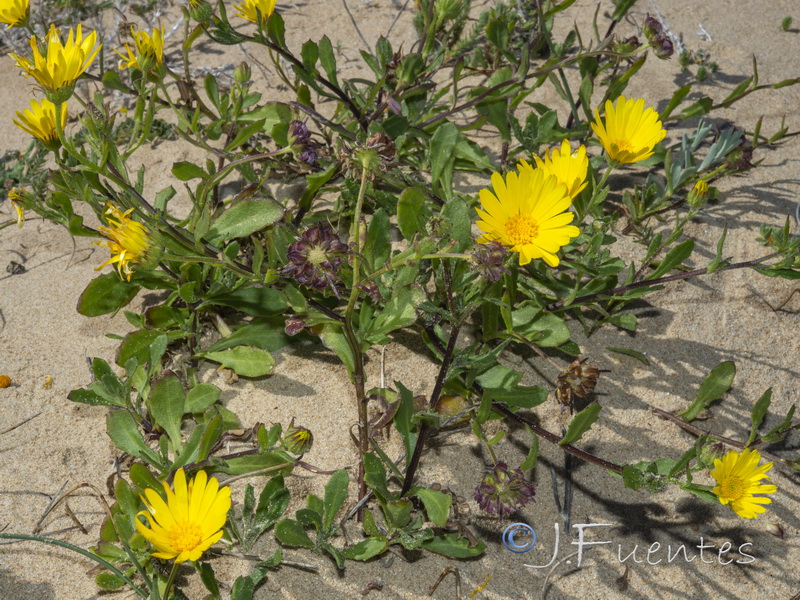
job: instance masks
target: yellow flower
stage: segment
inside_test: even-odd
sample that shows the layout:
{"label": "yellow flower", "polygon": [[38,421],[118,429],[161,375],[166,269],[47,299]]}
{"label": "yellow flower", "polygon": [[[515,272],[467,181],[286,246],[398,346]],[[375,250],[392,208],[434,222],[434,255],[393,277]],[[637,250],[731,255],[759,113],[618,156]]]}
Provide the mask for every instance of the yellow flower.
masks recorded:
{"label": "yellow flower", "polygon": [[199,471],[187,486],[186,479],[183,469],[179,469],[174,476],[174,493],[166,483],[163,484],[167,499],[166,503],[155,490],[147,489],[142,499],[149,510],[140,512],[137,516],[144,515],[148,522],[149,528],[137,518],[136,529],[158,550],[151,555],[157,558],[169,560],[174,558],[176,563],[198,560],[202,554],[223,536],[222,528],[227,520],[227,514],[231,506],[230,487],[219,488],[219,483],[216,478],[207,478],[205,471]]}
{"label": "yellow flower", "polygon": [[770,494],[777,491],[777,486],[758,483],[763,479],[771,479],[766,473],[773,467],[772,461],[760,467],[758,466],[761,456],[757,450],[745,449],[740,454],[735,451],[730,451],[721,459],[715,459],[714,463],[715,469],[709,473],[719,484],[711,490],[718,496],[721,505],[730,504],[735,513],[743,518],[755,518],[766,510],[762,505],[771,503],[772,499],[753,494]]}
{"label": "yellow flower", "polygon": [[0,23],[5,23],[10,27],[21,26],[29,19],[29,0],[0,0]]}
{"label": "yellow flower", "polygon": [[247,20],[253,23],[257,23],[257,13],[256,9],[261,12],[262,23],[265,23],[275,10],[276,0],[245,0],[239,4],[234,4],[238,16]]}
{"label": "yellow flower", "polygon": [[482,243],[489,243],[496,240],[519,254],[519,264],[524,265],[535,259],[542,258],[551,268],[560,264],[556,252],[581,232],[578,228],[569,224],[574,220],[574,214],[568,211],[571,201],[566,185],[559,182],[555,176],[547,176],[542,169],[524,169],[520,173],[510,172],[505,179],[497,172],[491,177],[494,193],[485,188],[480,191],[481,208],[476,210],[480,219],[477,223],[483,234],[478,241]]}
{"label": "yellow flower", "polygon": [[[553,175],[562,183],[567,186],[570,197],[573,199],[587,186],[586,179],[589,163],[586,154],[586,148],[582,145],[573,154],[570,144],[567,140],[563,140],[561,147],[545,153],[544,160],[534,155],[536,167],[544,172],[546,176]],[[525,160],[521,160],[518,166],[520,171],[534,169]]]}
{"label": "yellow flower", "polygon": [[109,203],[106,209],[105,213],[110,216],[106,219],[110,227],[99,227],[100,231],[109,239],[95,242],[95,245],[106,246],[110,249],[112,255],[110,259],[95,269],[99,270],[110,264],[117,263],[117,267],[120,277],[125,277],[129,282],[133,271],[130,263],[140,263],[144,259],[149,247],[149,235],[144,225],[132,219],[128,216],[134,209],[129,209],[123,213],[120,209]]}
{"label": "yellow flower", "polygon": [[164,33],[163,27],[154,29],[151,37],[146,31],[136,30],[131,26],[131,34],[134,39],[135,52],[131,45],[126,43],[124,48],[127,53],[127,56],[119,51],[116,52],[121,58],[119,65],[120,69],[136,67],[143,71],[147,71],[154,67],[159,67],[163,65]]}
{"label": "yellow flower", "polygon": [[666,137],[666,131],[663,127],[657,112],[651,107],[645,108],[643,99],[633,100],[620,96],[615,105],[606,100],[605,126],[596,107],[595,112],[596,120],[591,126],[610,159],[618,163],[634,163],[645,159],[652,155],[654,147]]}
{"label": "yellow flower", "polygon": [[8,197],[11,201],[12,206],[17,214],[17,224],[20,228],[23,226],[25,219],[23,203],[24,199],[17,188],[11,188],[8,193]]}
{"label": "yellow flower", "polygon": [[15,58],[19,67],[29,76],[34,77],[52,102],[62,102],[71,96],[73,87],[79,76],[88,69],[103,44],[96,45],[96,31],[84,38],[82,34],[82,27],[79,23],[76,30],[70,29],[66,42],[62,43],[57,28],[53,24],[42,43],[43,50],[40,50],[35,36],[31,37],[30,42],[32,53],[30,57],[24,57],[12,53],[11,56]]}
{"label": "yellow flower", "polygon": [[[44,98],[41,103],[31,99],[30,107],[22,112],[16,111],[19,121],[13,120],[17,126],[45,144],[48,148],[53,149],[59,146],[56,125],[56,119],[55,104]],[[67,120],[67,103],[61,103],[61,122],[63,127]]]}

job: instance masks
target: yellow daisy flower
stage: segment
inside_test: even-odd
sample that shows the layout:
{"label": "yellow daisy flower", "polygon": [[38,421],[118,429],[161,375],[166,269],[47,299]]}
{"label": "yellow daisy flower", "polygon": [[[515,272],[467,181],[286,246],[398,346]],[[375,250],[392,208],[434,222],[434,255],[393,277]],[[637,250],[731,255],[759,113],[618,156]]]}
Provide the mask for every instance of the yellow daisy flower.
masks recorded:
{"label": "yellow daisy flower", "polygon": [[256,9],[261,12],[262,23],[265,23],[275,10],[276,0],[245,0],[239,4],[234,4],[238,16],[253,23],[257,23],[257,13]]}
{"label": "yellow daisy flower", "polygon": [[129,282],[133,271],[130,264],[143,262],[149,247],[149,235],[144,225],[130,218],[129,215],[133,209],[129,209],[123,213],[120,209],[109,203],[105,212],[108,216],[106,220],[111,227],[100,227],[99,229],[109,240],[93,242],[99,246],[107,246],[110,250],[112,255],[110,259],[95,269],[99,270],[110,264],[117,263],[117,267],[120,277],[125,277]]}
{"label": "yellow daisy flower", "polygon": [[29,18],[29,0],[3,0],[0,3],[0,23],[5,23],[10,27],[23,26]]}
{"label": "yellow daisy flower", "polygon": [[227,514],[231,506],[230,487],[219,488],[219,481],[215,478],[208,478],[204,471],[199,471],[187,486],[186,479],[183,469],[179,469],[174,475],[174,491],[165,483],[163,484],[167,499],[166,503],[157,492],[147,488],[142,499],[149,510],[138,513],[137,517],[142,515],[146,517],[149,527],[137,518],[136,529],[158,550],[151,555],[166,560],[174,558],[176,563],[198,560],[202,554],[223,536],[222,528],[227,520]]}
{"label": "yellow daisy flower", "polygon": [[120,69],[136,67],[143,71],[147,71],[154,67],[159,67],[163,65],[164,36],[164,31],[163,27],[154,29],[151,37],[146,31],[136,30],[132,25],[131,30],[131,34],[134,39],[134,46],[132,49],[131,44],[126,43],[123,49],[127,52],[127,56],[119,51],[116,52],[121,58],[119,65]]}
{"label": "yellow daisy flower", "polygon": [[52,102],[62,102],[68,99],[79,76],[88,69],[102,46],[97,44],[97,34],[93,32],[84,39],[82,32],[82,26],[78,24],[76,30],[70,29],[66,42],[62,42],[56,27],[52,25],[42,44],[44,49],[40,49],[35,36],[31,37],[30,42],[32,53],[30,57],[25,57],[12,53],[11,56],[16,59],[17,65],[29,76],[34,77]]}
{"label": "yellow daisy flower", "polygon": [[731,450],[721,459],[715,459],[714,464],[715,468],[709,473],[719,484],[711,490],[718,496],[721,505],[729,504],[736,514],[743,518],[754,518],[767,510],[762,506],[773,502],[770,498],[759,496],[753,494],[770,494],[778,491],[775,485],[758,483],[763,479],[771,479],[766,473],[774,466],[772,462],[767,463],[760,467],[758,466],[761,456],[757,450],[745,449],[740,453]]}
{"label": "yellow daisy flower", "polygon": [[478,242],[489,243],[496,240],[514,252],[519,252],[519,265],[528,264],[531,260],[540,258],[553,268],[560,263],[556,251],[580,234],[579,228],[568,224],[574,220],[574,214],[568,211],[571,201],[567,187],[554,176],[545,174],[542,169],[524,169],[520,173],[510,172],[505,179],[498,173],[494,173],[491,179],[494,193],[485,188],[480,191],[481,208],[476,211],[481,220],[476,223],[483,233]]}
{"label": "yellow daisy flower", "polygon": [[[586,148],[582,145],[573,153],[569,141],[563,139],[561,147],[545,153],[544,160],[537,156],[533,157],[536,163],[536,168],[541,170],[547,175],[554,175],[559,181],[567,186],[570,197],[574,199],[587,185],[586,180],[589,162],[586,153]],[[517,165],[520,171],[534,169],[524,159]]]}
{"label": "yellow daisy flower", "polygon": [[[43,99],[41,103],[31,99],[30,107],[22,112],[16,111],[19,121],[13,120],[17,126],[42,142],[48,149],[54,149],[59,146],[56,122],[56,109],[54,104],[47,99]],[[61,103],[61,119],[62,127],[67,121],[67,103]]]}
{"label": "yellow daisy flower", "polygon": [[23,206],[24,198],[16,187],[15,187],[8,191],[8,198],[10,199],[12,206],[16,213],[17,217],[17,225],[21,228],[25,222],[24,205]]}
{"label": "yellow daisy flower", "polygon": [[596,120],[591,126],[609,157],[613,161],[624,164],[637,162],[645,159],[652,155],[654,147],[666,137],[666,131],[662,126],[658,113],[651,107],[645,108],[644,99],[633,100],[620,96],[615,105],[606,100],[605,125],[599,114],[599,109],[595,109]]}

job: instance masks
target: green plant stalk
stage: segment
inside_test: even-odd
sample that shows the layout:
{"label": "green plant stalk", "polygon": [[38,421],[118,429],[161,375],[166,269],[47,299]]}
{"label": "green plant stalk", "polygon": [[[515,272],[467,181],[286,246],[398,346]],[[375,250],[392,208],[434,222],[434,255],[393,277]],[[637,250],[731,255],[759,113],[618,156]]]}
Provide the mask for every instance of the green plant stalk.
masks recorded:
{"label": "green plant stalk", "polygon": [[574,98],[570,87],[568,81],[562,68],[558,68],[558,73],[563,87],[567,96],[571,111],[571,116],[577,127],[581,127],[581,120],[578,111],[578,107]]}
{"label": "green plant stalk", "polygon": [[[576,298],[570,303],[570,307],[574,307],[579,303],[593,302],[602,299],[607,296],[611,296],[643,287],[657,286],[663,283],[687,279],[708,274],[706,268],[701,268],[690,271],[673,275],[666,276],[652,280],[642,281],[583,296]],[[781,254],[780,252],[774,252],[761,258],[730,264],[719,269],[714,273],[730,270],[757,266],[763,262]],[[560,300],[545,307],[545,310],[550,311],[558,310],[565,307],[566,301]]]}
{"label": "green plant stalk", "polygon": [[126,575],[112,564],[98,556],[84,549],[64,541],[54,539],[40,536],[24,534],[8,533],[0,533],[0,539],[35,541],[64,548],[73,551],[86,557],[96,562],[124,581],[141,597],[146,599],[150,596],[147,592],[137,585]]}
{"label": "green plant stalk", "polygon": [[[355,246],[353,254],[353,282],[344,316],[343,331],[354,358],[353,378],[358,414],[358,434],[359,465],[358,474],[359,497],[363,497],[367,492],[363,458],[369,450],[368,422],[367,405],[365,401],[365,381],[362,350],[353,327],[353,318],[355,306],[359,293],[361,251],[359,230],[361,214],[368,180],[370,173],[364,164],[362,167],[362,176],[351,228],[351,238]],[[363,513],[359,511],[359,521],[362,517]]]}
{"label": "green plant stalk", "polygon": [[166,584],[165,591],[163,596],[163,600],[169,600],[170,592],[175,578],[177,574],[178,566],[178,561],[174,561]]}

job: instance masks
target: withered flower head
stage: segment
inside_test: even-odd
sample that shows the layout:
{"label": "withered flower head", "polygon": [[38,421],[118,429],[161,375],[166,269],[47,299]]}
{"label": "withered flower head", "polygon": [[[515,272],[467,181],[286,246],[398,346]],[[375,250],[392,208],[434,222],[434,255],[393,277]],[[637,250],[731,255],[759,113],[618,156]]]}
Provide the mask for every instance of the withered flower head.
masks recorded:
{"label": "withered flower head", "polygon": [[311,135],[304,121],[294,120],[290,123],[289,132],[289,144],[297,149],[297,157],[299,161],[312,166],[316,165],[318,161],[317,144],[311,139]]}
{"label": "withered flower head", "polygon": [[340,157],[347,175],[354,178],[360,176],[363,171],[367,171],[371,179],[376,173],[388,171],[394,166],[393,160],[396,154],[396,148],[390,137],[381,131],[371,136],[363,143],[357,141],[351,145],[344,141],[340,153]]}
{"label": "withered flower head", "polygon": [[338,296],[335,284],[338,274],[338,270],[345,258],[347,251],[347,247],[329,224],[317,224],[304,231],[298,240],[290,245],[287,254],[290,263],[279,272],[284,277],[290,277],[294,279],[300,284],[319,290],[329,287]]}
{"label": "withered flower head", "polygon": [[568,407],[572,412],[574,397],[585,398],[594,391],[601,371],[596,366],[585,364],[588,358],[580,360],[576,359],[558,376],[556,387],[556,396],[561,404]]}
{"label": "withered flower head", "polygon": [[286,335],[290,336],[294,336],[300,333],[306,327],[306,323],[301,318],[295,317],[288,317],[285,322],[285,331]]}
{"label": "withered flower head", "polygon": [[474,267],[481,277],[492,283],[496,282],[505,274],[510,273],[504,266],[504,262],[509,253],[500,241],[495,240],[486,244],[476,244],[472,254]]}
{"label": "withered flower head", "polygon": [[507,464],[501,461],[485,471],[481,482],[475,489],[474,498],[484,512],[501,516],[510,515],[533,500],[535,493],[534,487],[524,477],[523,472],[519,469],[509,470]]}
{"label": "withered flower head", "polygon": [[642,29],[643,33],[649,42],[654,53],[658,58],[667,59],[673,55],[674,51],[674,46],[670,37],[659,21],[648,14],[644,22]]}
{"label": "withered flower head", "polygon": [[751,168],[754,166],[752,161],[753,153],[753,145],[748,141],[744,139],[741,144],[730,152],[727,157],[727,167],[734,171],[743,171]]}

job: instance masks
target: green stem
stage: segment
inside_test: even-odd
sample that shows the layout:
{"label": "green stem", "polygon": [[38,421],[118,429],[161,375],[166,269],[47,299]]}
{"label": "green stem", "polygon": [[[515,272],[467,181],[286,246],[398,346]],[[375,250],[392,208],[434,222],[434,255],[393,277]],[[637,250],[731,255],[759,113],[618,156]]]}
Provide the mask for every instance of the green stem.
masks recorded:
{"label": "green stem", "polygon": [[359,491],[359,497],[363,497],[367,492],[363,459],[369,449],[367,405],[365,401],[365,382],[362,351],[361,346],[356,336],[352,323],[355,306],[359,293],[361,258],[360,235],[359,228],[366,188],[370,173],[366,168],[362,168],[362,176],[351,229],[351,239],[354,245],[353,258],[353,281],[347,307],[344,316],[343,330],[354,359],[354,365],[353,376],[358,414],[358,431],[359,469],[358,473]]}
{"label": "green stem", "polygon": [[99,564],[124,581],[141,597],[146,599],[150,596],[147,592],[137,585],[126,575],[112,564],[96,555],[84,549],[64,541],[34,535],[10,533],[0,533],[0,539],[35,541],[64,548],[75,552]]}
{"label": "green stem", "polygon": [[174,562],[167,581],[163,598],[163,600],[169,600],[170,591],[177,573],[179,562]]}
{"label": "green stem", "polygon": [[576,127],[581,127],[581,121],[578,112],[578,108],[563,69],[559,68],[558,73],[563,87],[567,96],[567,99],[570,105],[571,113]]}

